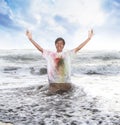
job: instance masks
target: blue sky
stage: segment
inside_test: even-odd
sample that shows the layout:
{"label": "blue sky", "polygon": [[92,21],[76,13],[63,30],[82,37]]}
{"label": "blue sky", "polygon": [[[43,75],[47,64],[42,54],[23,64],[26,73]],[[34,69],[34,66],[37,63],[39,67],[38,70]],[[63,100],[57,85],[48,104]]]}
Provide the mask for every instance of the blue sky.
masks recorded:
{"label": "blue sky", "polygon": [[93,1],[87,0],[31,0],[0,0],[0,49],[35,49],[33,45],[29,42],[25,34],[26,29],[28,29],[32,32],[34,40],[44,48],[49,49],[54,49],[54,42],[57,37],[63,37],[66,41],[66,49],[71,49],[77,46],[87,38],[88,30],[93,27],[94,32],[94,36],[92,40],[86,45],[84,49],[101,50],[120,50],[120,39],[119,35],[120,31],[120,25],[120,0],[91,0]]}

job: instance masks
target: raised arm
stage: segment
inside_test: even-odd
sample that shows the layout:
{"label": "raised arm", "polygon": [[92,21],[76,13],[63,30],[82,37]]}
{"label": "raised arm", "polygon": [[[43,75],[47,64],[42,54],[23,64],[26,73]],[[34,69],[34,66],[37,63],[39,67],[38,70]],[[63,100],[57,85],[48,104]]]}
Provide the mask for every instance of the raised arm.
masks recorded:
{"label": "raised arm", "polygon": [[43,48],[35,42],[32,38],[32,33],[27,30],[26,33],[26,34],[28,38],[31,42],[37,49],[43,53]]}
{"label": "raised arm", "polygon": [[75,52],[77,52],[82,48],[89,42],[93,35],[93,30],[91,29],[88,33],[88,38],[82,43],[77,47],[73,50],[75,50]]}

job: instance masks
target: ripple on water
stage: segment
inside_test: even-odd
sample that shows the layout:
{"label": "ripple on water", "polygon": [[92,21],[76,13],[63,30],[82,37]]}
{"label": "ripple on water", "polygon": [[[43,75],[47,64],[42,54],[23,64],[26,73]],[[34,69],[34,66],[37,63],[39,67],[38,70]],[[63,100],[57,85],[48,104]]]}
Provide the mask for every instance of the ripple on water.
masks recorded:
{"label": "ripple on water", "polygon": [[82,88],[75,87],[73,90],[67,93],[52,95],[53,96],[48,96],[46,95],[47,91],[47,87],[43,86],[36,87],[32,86],[34,87],[30,87],[22,88],[12,89],[8,91],[4,91],[4,90],[0,91],[0,120],[3,121],[12,123],[15,125],[67,125],[106,125],[119,125],[120,121],[120,114],[108,113],[105,112],[97,106],[99,102],[98,98],[93,98],[87,95]]}

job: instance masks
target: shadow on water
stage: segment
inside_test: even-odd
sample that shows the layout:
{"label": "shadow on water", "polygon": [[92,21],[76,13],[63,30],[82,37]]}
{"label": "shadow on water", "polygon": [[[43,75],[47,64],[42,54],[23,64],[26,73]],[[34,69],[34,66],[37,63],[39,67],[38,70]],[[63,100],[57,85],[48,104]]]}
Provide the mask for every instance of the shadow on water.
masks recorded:
{"label": "shadow on water", "polygon": [[103,124],[110,125],[119,125],[116,123],[120,123],[120,116],[116,114],[117,115],[112,115],[104,113],[100,108],[98,108],[97,104],[99,100],[97,98],[93,98],[87,95],[82,88],[76,86],[70,92],[61,94],[56,94],[48,96],[47,93],[48,87],[46,86],[31,86],[33,87],[20,88],[5,90],[1,90],[0,93],[0,121],[9,122],[14,124],[15,125],[105,125]]}

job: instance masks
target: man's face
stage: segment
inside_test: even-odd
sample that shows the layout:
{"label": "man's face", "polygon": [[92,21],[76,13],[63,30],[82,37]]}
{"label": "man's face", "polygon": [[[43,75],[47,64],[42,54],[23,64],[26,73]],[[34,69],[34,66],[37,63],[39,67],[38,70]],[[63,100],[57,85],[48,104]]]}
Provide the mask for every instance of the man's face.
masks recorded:
{"label": "man's face", "polygon": [[57,52],[62,52],[63,48],[64,48],[64,44],[62,40],[58,41],[55,45],[57,50]]}

